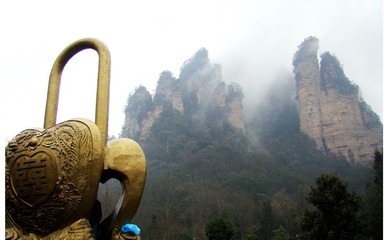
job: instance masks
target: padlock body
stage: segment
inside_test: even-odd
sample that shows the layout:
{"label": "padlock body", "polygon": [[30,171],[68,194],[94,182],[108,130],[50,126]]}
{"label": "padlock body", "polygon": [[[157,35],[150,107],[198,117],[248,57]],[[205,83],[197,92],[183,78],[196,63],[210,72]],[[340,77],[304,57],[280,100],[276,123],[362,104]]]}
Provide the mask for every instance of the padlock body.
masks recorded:
{"label": "padlock body", "polygon": [[56,230],[64,227],[81,218],[88,218],[92,210],[93,204],[96,199],[98,186],[103,165],[103,146],[100,131],[94,123],[85,119],[75,119],[63,122],[45,130],[29,129],[23,131],[10,141],[5,149],[6,159],[6,212],[9,219],[22,230],[44,236]]}

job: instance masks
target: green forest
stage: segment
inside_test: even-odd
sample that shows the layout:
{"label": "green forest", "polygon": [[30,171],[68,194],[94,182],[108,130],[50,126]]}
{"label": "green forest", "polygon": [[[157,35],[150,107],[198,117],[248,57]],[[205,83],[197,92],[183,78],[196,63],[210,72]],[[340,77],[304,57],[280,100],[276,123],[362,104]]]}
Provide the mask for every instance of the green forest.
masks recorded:
{"label": "green forest", "polygon": [[[205,227],[212,217],[226,217],[235,225],[235,239],[271,239],[272,232],[282,226],[289,232],[289,236],[294,236],[299,232],[298,223],[303,210],[308,207],[305,196],[315,177],[323,173],[337,173],[339,177],[349,183],[349,189],[356,191],[362,198],[365,194],[365,186],[373,172],[368,168],[361,166],[351,166],[345,160],[327,158],[317,151],[314,144],[310,140],[298,133],[290,139],[286,136],[281,136],[268,140],[275,144],[269,146],[276,149],[274,156],[250,151],[245,140],[239,142],[228,129],[229,135],[223,138],[224,132],[216,132],[218,141],[202,132],[181,134],[179,129],[169,129],[164,126],[176,126],[165,120],[164,125],[160,121],[156,127],[162,127],[157,137],[167,136],[167,141],[158,141],[165,144],[156,144],[152,142],[145,148],[148,162],[148,178],[141,206],[134,220],[144,229],[142,236],[148,239],[155,239],[160,236],[164,239],[205,239]],[[152,154],[156,156],[156,160],[152,160]],[[287,139],[291,143],[286,147]]]}
{"label": "green forest", "polygon": [[[374,221],[366,209],[372,208],[379,195],[373,194],[372,186],[381,186],[374,183],[375,172],[370,166],[352,165],[340,157],[328,157],[316,149],[315,143],[299,131],[299,126],[297,108],[294,102],[284,101],[284,94],[279,93],[280,102],[272,92],[270,96],[274,103],[261,106],[255,121],[250,124],[249,129],[257,129],[258,143],[254,145],[249,138],[224,124],[217,124],[221,120],[212,118],[214,114],[205,122],[194,121],[169,107],[165,107],[160,117],[154,124],[146,142],[142,144],[148,163],[147,183],[140,207],[133,221],[142,227],[142,239],[212,239],[207,237],[207,226],[216,219],[225,220],[233,229],[232,239],[294,239],[301,233],[300,222],[306,209],[312,209],[313,205],[305,199],[316,178],[322,174],[334,174],[348,186],[347,191],[356,193],[358,197],[358,213],[360,223]],[[284,238],[276,237],[283,232]],[[273,91],[282,91],[276,87]],[[216,113],[218,119],[221,115]]]}
{"label": "green forest", "polygon": [[[142,85],[129,95],[125,111],[126,115],[134,115],[139,126],[153,106],[161,103],[162,112],[151,127],[148,138],[140,139],[140,131],[132,136],[125,135],[124,128],[120,137],[129,137],[140,143],[145,153],[148,167],[146,184],[141,204],[132,222],[138,225],[142,230],[141,236],[143,240],[159,239],[168,240],[240,239],[246,240],[329,239],[382,239],[382,148],[372,153],[372,166],[349,163],[344,157],[327,155],[317,149],[314,141],[300,131],[299,113],[295,96],[294,79],[287,77],[272,84],[263,102],[257,105],[254,112],[246,119],[245,134],[224,121],[226,112],[214,105],[206,105],[204,118],[197,118],[196,113],[200,111],[196,96],[185,92],[186,79],[206,64],[207,51],[203,49],[183,65],[179,79],[179,84],[167,87],[180,89],[183,94],[184,113],[175,110],[165,96],[157,93],[153,98]],[[229,87],[228,93],[243,98],[240,85],[232,83]],[[166,71],[160,74],[159,82],[169,79],[176,80],[170,72]],[[345,85],[348,78],[340,82]]]}

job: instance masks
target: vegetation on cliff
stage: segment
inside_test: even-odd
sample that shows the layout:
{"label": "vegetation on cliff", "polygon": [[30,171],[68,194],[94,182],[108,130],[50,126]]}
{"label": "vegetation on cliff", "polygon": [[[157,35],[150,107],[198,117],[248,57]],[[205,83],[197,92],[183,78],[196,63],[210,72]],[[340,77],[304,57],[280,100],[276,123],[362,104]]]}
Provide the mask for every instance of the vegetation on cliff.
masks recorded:
{"label": "vegetation on cliff", "polygon": [[[317,177],[323,174],[332,174],[339,180],[349,184],[342,190],[354,192],[358,197],[374,196],[366,193],[366,184],[374,172],[369,166],[351,165],[343,157],[327,156],[316,148],[315,142],[301,132],[294,83],[290,77],[281,79],[272,86],[263,103],[255,107],[254,115],[246,125],[246,131],[242,132],[225,120],[228,112],[218,104],[204,103],[199,98],[200,92],[192,91],[190,79],[198,83],[218,82],[214,92],[224,84],[226,88],[226,99],[243,98],[241,87],[235,83],[227,85],[221,81],[219,67],[209,63],[206,49],[202,48],[190,59],[184,63],[179,78],[175,78],[170,72],[163,72],[160,76],[158,87],[167,86],[181,92],[185,113],[176,110],[166,95],[157,95],[171,89],[157,90],[153,99],[144,88],[140,87],[129,97],[126,109],[126,115],[136,116],[138,127],[153,109],[154,104],[161,104],[162,110],[151,126],[148,137],[144,139],[139,138],[140,134],[127,135],[129,127],[127,119],[121,137],[131,137],[142,144],[148,163],[148,177],[141,205],[133,221],[143,229],[142,239],[214,239],[215,234],[221,234],[219,227],[223,225],[233,226],[233,232],[223,233],[236,239],[293,239],[302,231],[299,226],[300,218],[310,204],[305,199]],[[358,209],[365,222],[376,221],[373,216],[364,213],[371,201],[363,201],[363,207]]]}
{"label": "vegetation on cliff", "polygon": [[311,36],[309,37],[308,37],[298,46],[298,50],[297,51],[294,55],[293,61],[293,65],[295,68],[297,64],[302,61],[306,59],[317,59],[317,53],[319,46],[319,40],[317,37]]}
{"label": "vegetation on cliff", "polygon": [[321,55],[320,68],[320,77],[321,81],[320,83],[322,91],[326,91],[329,89],[335,89],[339,91],[342,95],[348,95],[357,94],[359,88],[355,84],[351,83],[349,79],[345,75],[342,67],[336,56],[332,55],[328,52],[326,52]]}

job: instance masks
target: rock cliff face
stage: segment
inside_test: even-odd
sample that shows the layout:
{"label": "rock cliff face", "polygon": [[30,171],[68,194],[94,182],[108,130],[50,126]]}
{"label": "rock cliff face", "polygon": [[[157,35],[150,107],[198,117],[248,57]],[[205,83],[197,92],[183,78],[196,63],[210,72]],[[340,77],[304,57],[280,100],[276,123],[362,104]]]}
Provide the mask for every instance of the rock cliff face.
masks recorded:
{"label": "rock cliff face", "polygon": [[327,52],[321,55],[321,60],[319,65],[318,58],[318,51],[319,43],[317,38],[310,37],[303,42],[296,53],[293,62],[299,104],[300,124],[300,129],[315,141],[318,148],[328,154],[342,155],[352,162],[367,163],[373,161],[375,149],[382,149],[382,125],[379,118],[359,96],[358,87],[350,82],[344,73],[337,58]]}
{"label": "rock cliff face", "polygon": [[[319,42],[317,38],[310,37],[303,42],[296,53],[293,62],[299,110],[300,130],[305,133],[316,142],[318,149],[329,155],[342,155],[351,162],[367,163],[374,160],[374,150],[382,150],[382,124],[379,118],[364,101],[359,95],[359,88],[348,80],[336,57],[327,52],[318,57]],[[152,97],[145,87],[140,86],[129,96],[128,103],[125,110],[126,116],[121,136],[145,142],[150,135],[153,124],[161,117],[163,112],[180,114],[185,121],[197,121],[203,126],[230,127],[245,135],[245,126],[242,101],[244,97],[240,86],[236,83],[227,84],[222,79],[222,71],[221,66],[210,62],[207,51],[203,47],[182,65],[179,78],[175,78],[171,72],[165,71],[160,74],[155,93]]]}
{"label": "rock cliff face", "polygon": [[243,95],[242,90],[239,85],[232,83],[227,85],[222,79],[222,73],[221,66],[210,62],[207,50],[203,48],[196,52],[194,56],[185,62],[181,69],[179,79],[175,78],[170,71],[166,71],[162,72],[158,81],[155,95],[152,97],[145,87],[139,87],[135,91],[129,98],[125,111],[126,114],[125,123],[122,130],[122,136],[137,139],[143,141],[148,137],[152,126],[159,117],[165,108],[172,108],[172,110],[190,118],[202,122],[209,121],[208,117],[215,113],[220,112],[220,123],[227,123],[232,127],[243,133],[245,128],[242,103]]}
{"label": "rock cliff face", "polygon": [[240,129],[244,134],[245,124],[244,125],[243,109],[242,100],[244,96],[243,95],[240,85],[236,83],[231,83],[228,87],[228,91],[226,97],[225,105],[224,106],[220,105],[220,102],[218,102],[218,106],[226,107],[227,109],[227,114],[228,112],[227,119],[228,123],[235,128]]}
{"label": "rock cliff face", "polygon": [[148,118],[148,112],[153,111],[153,107],[152,98],[150,94],[144,86],[139,86],[134,92],[134,93],[129,96],[129,101],[125,109],[125,122],[122,129],[121,136],[128,137],[135,139],[139,139],[141,132],[141,128],[148,128],[149,123],[146,123]]}

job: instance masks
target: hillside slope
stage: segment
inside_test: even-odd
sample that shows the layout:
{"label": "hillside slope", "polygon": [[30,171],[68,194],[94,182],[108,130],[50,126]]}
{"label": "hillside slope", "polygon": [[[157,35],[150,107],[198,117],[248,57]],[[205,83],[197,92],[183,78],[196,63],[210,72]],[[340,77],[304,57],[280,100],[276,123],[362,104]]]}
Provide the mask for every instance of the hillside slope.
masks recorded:
{"label": "hillside slope", "polygon": [[222,79],[220,65],[210,63],[206,49],[200,49],[195,55],[184,63],[178,78],[168,71],[161,73],[155,95],[151,95],[144,86],[138,87],[128,98],[125,123],[122,132],[122,137],[130,137],[140,142],[145,152],[148,163],[148,177],[142,202],[134,221],[144,229],[142,237],[146,239],[206,239],[205,226],[211,217],[224,216],[234,223],[236,228],[235,239],[243,239],[247,236],[257,235],[262,239],[270,239],[272,231],[282,225],[292,237],[298,233],[297,222],[306,205],[305,194],[316,177],[323,173],[336,172],[344,181],[348,182],[350,189],[363,196],[371,169],[364,165],[349,163],[343,155],[324,154],[324,150],[317,147],[317,143],[301,130],[300,106],[295,97],[295,82],[289,77],[280,79],[274,83],[263,102],[255,107],[256,111],[250,122],[245,122],[242,106],[243,95],[240,86],[235,83],[226,84]]}

